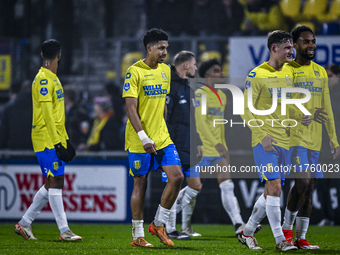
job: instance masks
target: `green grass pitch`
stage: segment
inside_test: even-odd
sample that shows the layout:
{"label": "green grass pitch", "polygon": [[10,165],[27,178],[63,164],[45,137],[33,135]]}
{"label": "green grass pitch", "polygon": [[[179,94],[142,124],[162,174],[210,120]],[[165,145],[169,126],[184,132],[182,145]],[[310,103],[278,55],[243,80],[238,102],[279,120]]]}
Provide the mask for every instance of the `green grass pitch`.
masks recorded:
{"label": "green grass pitch", "polygon": [[[263,250],[254,251],[248,250],[246,246],[240,244],[234,234],[233,226],[229,225],[193,225],[195,231],[201,233],[202,237],[193,238],[190,240],[174,240],[176,246],[172,247],[167,247],[160,243],[158,238],[147,232],[147,224],[144,225],[146,240],[154,245],[154,248],[131,247],[131,224],[80,224],[70,223],[70,228],[77,234],[82,236],[84,240],[77,242],[67,242],[59,241],[59,232],[55,223],[36,223],[32,224],[34,236],[40,240],[26,240],[14,233],[14,227],[15,223],[6,223],[0,222],[0,255],[5,254],[11,255],[14,254],[106,254],[180,254],[180,255],[193,254],[280,254],[275,248],[275,242],[269,225],[264,225],[262,230],[256,235],[258,241]],[[310,226],[307,236],[310,243],[319,245],[321,250],[300,250],[282,253],[289,254],[340,254],[340,246],[339,242],[340,232],[340,226],[326,227]],[[176,229],[180,229],[179,225]]]}

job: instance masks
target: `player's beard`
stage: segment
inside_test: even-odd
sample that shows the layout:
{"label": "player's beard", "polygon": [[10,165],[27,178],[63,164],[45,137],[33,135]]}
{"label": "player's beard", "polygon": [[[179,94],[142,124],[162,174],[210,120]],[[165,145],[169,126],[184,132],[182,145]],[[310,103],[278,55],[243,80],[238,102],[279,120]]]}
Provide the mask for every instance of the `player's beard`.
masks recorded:
{"label": "player's beard", "polygon": [[305,53],[309,51],[306,49],[305,51],[301,51],[299,52],[301,56],[302,57],[307,60],[313,60],[315,57],[315,50],[317,49],[313,49],[314,53],[313,56],[309,56],[308,53]]}

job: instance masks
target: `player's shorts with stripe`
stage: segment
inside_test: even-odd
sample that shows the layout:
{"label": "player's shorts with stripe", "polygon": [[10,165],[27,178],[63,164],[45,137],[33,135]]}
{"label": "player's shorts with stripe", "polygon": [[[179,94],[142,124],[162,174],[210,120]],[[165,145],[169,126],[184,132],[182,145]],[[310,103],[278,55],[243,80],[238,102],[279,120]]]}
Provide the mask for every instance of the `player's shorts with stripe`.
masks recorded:
{"label": "player's shorts with stripe", "polygon": [[44,177],[51,176],[55,177],[57,176],[64,175],[65,162],[59,159],[56,153],[56,149],[51,149],[45,148],[45,150],[40,152],[35,153],[37,157],[42,173]]}
{"label": "player's shorts with stripe", "polygon": [[284,185],[285,177],[288,172],[289,172],[290,168],[290,159],[289,150],[284,149],[284,148],[273,145],[277,152],[269,152],[265,151],[261,143],[253,147],[253,152],[255,164],[257,168],[258,174],[262,184],[269,180],[281,179],[281,185]]}
{"label": "player's shorts with stripe", "polygon": [[212,166],[219,162],[222,158],[221,156],[215,157],[210,157],[204,156],[201,162],[197,164],[201,167],[208,166]]}
{"label": "player's shorts with stripe", "polygon": [[320,151],[311,150],[306,148],[302,146],[292,146],[290,149],[291,158],[292,166],[292,172],[299,172],[309,170],[311,171],[311,176],[317,178],[323,178],[323,171],[320,164]]}
{"label": "player's shorts with stripe", "polygon": [[157,155],[150,153],[134,153],[128,152],[129,156],[130,175],[135,176],[142,176],[148,174],[152,170],[157,170],[161,169],[161,166],[174,165],[181,165],[180,159],[178,153],[174,144],[171,144],[166,147],[157,151]]}
{"label": "player's shorts with stripe", "polygon": [[[199,165],[197,164],[191,167],[190,166],[189,164],[182,164],[182,170],[185,177],[200,177]],[[163,170],[162,172],[162,182],[167,182],[168,180],[166,173]]]}

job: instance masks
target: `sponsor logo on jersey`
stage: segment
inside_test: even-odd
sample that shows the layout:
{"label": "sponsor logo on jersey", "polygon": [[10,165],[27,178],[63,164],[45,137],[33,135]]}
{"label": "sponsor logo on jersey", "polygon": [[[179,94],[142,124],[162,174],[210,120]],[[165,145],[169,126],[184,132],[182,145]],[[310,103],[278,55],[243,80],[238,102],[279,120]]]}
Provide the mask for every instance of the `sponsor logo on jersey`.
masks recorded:
{"label": "sponsor logo on jersey", "polygon": [[63,90],[61,89],[60,89],[56,91],[57,97],[59,99],[63,98],[64,96]]}
{"label": "sponsor logo on jersey", "polygon": [[126,79],[130,79],[131,77],[131,73],[129,71],[126,75]]}
{"label": "sponsor logo on jersey", "polygon": [[256,72],[250,72],[248,75],[248,77],[253,78],[256,76]]}
{"label": "sponsor logo on jersey", "polygon": [[48,84],[48,80],[47,79],[43,79],[40,81],[40,85],[44,85]]}
{"label": "sponsor logo on jersey", "polygon": [[143,86],[144,94],[144,96],[157,95],[162,95],[162,94],[166,95],[167,93],[167,89],[162,89],[162,84],[157,84],[155,85]]}
{"label": "sponsor logo on jersey", "polygon": [[[281,91],[283,87],[278,87],[276,88],[277,90],[277,97],[280,98],[281,98]],[[273,96],[273,88],[268,88],[268,89],[271,94],[271,99]],[[290,98],[291,97],[291,93],[286,93],[286,98]]]}
{"label": "sponsor logo on jersey", "polygon": [[40,94],[44,96],[48,94],[48,89],[45,87],[44,87],[40,89]]}
{"label": "sponsor logo on jersey", "polygon": [[128,82],[124,84],[124,90],[127,91],[130,89],[130,83]]}
{"label": "sponsor logo on jersey", "polygon": [[245,89],[247,89],[251,87],[251,83],[248,79],[245,84]]}
{"label": "sponsor logo on jersey", "polygon": [[322,92],[322,88],[320,87],[314,87],[314,81],[308,81],[306,82],[297,82],[293,84],[295,85],[293,86],[302,88],[306,89],[311,92]]}

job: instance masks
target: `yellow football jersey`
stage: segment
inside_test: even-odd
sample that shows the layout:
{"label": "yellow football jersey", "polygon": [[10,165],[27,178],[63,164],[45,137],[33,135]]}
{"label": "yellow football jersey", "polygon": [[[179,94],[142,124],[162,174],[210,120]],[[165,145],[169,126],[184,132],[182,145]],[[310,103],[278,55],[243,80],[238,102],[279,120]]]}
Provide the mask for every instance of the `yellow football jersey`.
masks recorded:
{"label": "yellow football jersey", "polygon": [[[171,78],[170,67],[161,62],[155,70],[146,65],[142,59],[128,68],[125,79],[123,90],[123,98],[129,97],[133,97],[138,99],[137,113],[140,119],[143,129],[150,139],[154,141],[156,146],[157,150],[162,149],[173,143],[170,138],[164,117],[164,112],[166,96],[170,91],[170,82]],[[130,121],[128,119],[125,135],[125,150],[136,153],[145,153],[142,143],[137,134]]]}
{"label": "yellow football jersey", "polygon": [[[225,93],[220,90],[217,90],[217,94],[220,96],[221,102],[214,93],[206,93],[210,90],[207,86],[203,86],[195,91],[195,101],[196,99],[195,115],[197,130],[203,143],[202,148],[204,156],[213,157],[218,157],[220,156],[219,152],[215,148],[215,146],[220,143],[228,149],[226,144],[225,137],[225,129],[224,125],[214,125],[214,119],[224,119],[224,113],[227,100]],[[206,95],[207,109],[207,114],[202,116],[202,94]],[[212,95],[213,97],[209,96]]]}
{"label": "yellow football jersey", "polygon": [[[311,99],[302,105],[312,114],[315,112],[315,107],[322,108],[326,108],[323,110],[329,114],[325,117],[329,118],[325,124],[330,140],[334,143],[335,147],[339,146],[337,139],[333,114],[330,98],[328,84],[328,78],[326,70],[321,66],[312,61],[311,61],[310,65],[300,65],[294,59],[291,63],[287,64],[287,68],[289,68],[293,74],[294,87],[297,87],[307,89],[311,94]],[[313,150],[320,151],[322,144],[322,124],[312,121],[311,125],[305,126],[299,123],[297,127],[292,130],[291,135],[290,146],[302,146],[308,149]],[[301,94],[293,94],[293,97],[301,97]]]}
{"label": "yellow football jersey", "polygon": [[[296,123],[291,121],[285,121],[288,119],[288,115],[281,115],[281,88],[286,87],[292,87],[292,83],[290,77],[291,72],[284,68],[280,71],[278,71],[272,67],[266,62],[252,70],[247,77],[245,86],[244,95],[245,108],[244,115],[241,116],[252,132],[252,147],[253,147],[260,143],[264,137],[268,135],[274,138],[277,142],[277,146],[287,149],[289,149],[289,136],[290,128],[286,126],[292,126]],[[252,104],[256,110],[267,110],[271,109],[273,102],[273,89],[277,87],[277,106],[274,112],[268,115],[256,115],[251,112],[248,105],[248,96],[249,88],[252,88]],[[287,98],[290,98],[290,93],[287,93]]]}
{"label": "yellow football jersey", "polygon": [[[56,74],[45,68],[41,67],[33,82],[32,87],[33,116],[32,125],[32,140],[34,151],[37,152],[45,150],[45,148],[53,149],[55,144],[60,143],[66,148],[66,141],[68,137],[65,126],[65,118],[64,95],[63,88]],[[49,114],[47,115],[43,114],[42,106],[46,109]]]}

